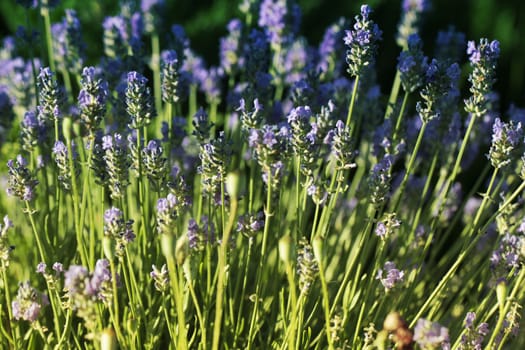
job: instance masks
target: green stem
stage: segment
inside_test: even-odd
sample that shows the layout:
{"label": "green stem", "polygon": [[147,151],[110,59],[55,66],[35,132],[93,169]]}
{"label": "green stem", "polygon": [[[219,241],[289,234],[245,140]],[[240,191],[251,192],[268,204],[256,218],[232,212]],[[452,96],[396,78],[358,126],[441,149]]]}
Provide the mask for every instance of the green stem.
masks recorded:
{"label": "green stem", "polygon": [[176,340],[176,335],[173,329],[172,328],[172,323],[170,317],[168,313],[168,309],[166,300],[167,296],[163,291],[162,296],[162,303],[163,313],[166,323],[167,329],[168,327],[168,332],[170,336],[170,342],[175,349],[177,345]]}
{"label": "green stem", "polygon": [[331,312],[330,307],[329,297],[327,285],[324,272],[324,267],[321,259],[318,260],[319,270],[319,276],[321,281],[322,293],[322,303],[324,311],[325,321],[325,325],[326,329],[325,329],[328,345],[328,349],[332,350],[334,347],[332,338],[330,320],[331,320],[330,316]]}
{"label": "green stem", "polygon": [[53,49],[51,33],[51,23],[50,19],[49,10],[46,3],[41,8],[41,14],[44,20],[45,31],[47,50],[48,54],[49,66],[51,70],[51,71],[55,72],[54,50]]}
{"label": "green stem", "polygon": [[151,68],[153,72],[154,89],[155,107],[158,113],[160,113],[162,108],[162,102],[160,72],[160,49],[159,36],[155,31],[151,37],[151,45],[152,49],[151,62]]}
{"label": "green stem", "polygon": [[[8,319],[13,321],[13,315],[11,305],[11,300],[8,281],[6,272],[7,270],[4,260],[1,260],[1,270],[3,282],[4,292],[8,314]],[[18,342],[19,334],[19,327],[14,327],[14,323],[10,322],[7,322],[11,332],[11,337],[7,340],[15,347]]]}
{"label": "green stem", "polygon": [[397,144],[399,131],[400,130],[403,117],[404,111],[406,107],[406,104],[408,100],[409,93],[405,92],[402,103],[401,108],[397,117],[396,123],[392,137],[393,143],[395,146]]}
{"label": "green stem", "polygon": [[416,143],[412,152],[403,178],[399,188],[396,200],[393,206],[391,211],[395,213],[397,210],[399,205],[409,177],[412,173],[414,164],[417,157],[417,154],[422,143],[427,124],[428,123],[424,122],[423,123],[417,137]]}
{"label": "green stem", "polygon": [[206,324],[205,324],[201,309],[193,286],[193,282],[189,279],[189,275],[187,278],[187,285],[190,292],[190,295],[194,304],[195,309],[197,316],[197,317],[201,331],[201,343],[204,349],[207,345],[206,332],[207,334],[206,328]]}
{"label": "green stem", "polygon": [[351,132],[353,133],[353,131],[351,127],[351,123],[353,114],[353,111],[356,99],[359,81],[359,76],[356,76],[354,82],[353,89],[351,97],[351,100],[349,105],[347,117],[346,124],[347,127],[351,128]]}
{"label": "green stem", "polygon": [[[493,349],[493,345],[496,338],[499,334],[502,327],[507,317],[507,315],[518,290],[522,290],[523,287],[521,285],[525,277],[525,269],[522,268],[519,274],[515,284],[512,291],[506,299],[503,308],[500,308],[500,312],[497,323],[493,331],[490,339],[487,344],[486,349]],[[502,345],[503,341],[499,344]]]}
{"label": "green stem", "polygon": [[[231,228],[230,230],[231,224],[226,229],[225,220],[225,208],[224,201],[225,187],[223,179],[221,179],[221,217],[223,236],[219,251],[218,270],[217,292],[216,295],[216,309],[212,345],[212,349],[215,350],[219,349],[219,344],[221,329],[222,317],[224,302],[224,293],[227,282],[226,275],[227,277],[227,252],[229,245],[230,234]],[[232,210],[230,216],[230,220],[233,220],[236,214],[237,204],[237,200],[232,197]]]}
{"label": "green stem", "polygon": [[393,111],[393,109],[397,101],[397,99],[400,88],[401,83],[400,74],[399,70],[396,70],[396,73],[391,91],[386,109],[384,118],[386,119],[389,118]]}
{"label": "green stem", "polygon": [[440,217],[445,206],[445,198],[447,198],[449,192],[460,170],[461,161],[462,161],[470,135],[473,129],[474,124],[477,118],[477,114],[472,114],[470,121],[464,136],[457,156],[451,173],[446,183],[446,187],[441,193],[441,198],[440,202],[441,204],[439,208],[438,213],[433,221],[431,226],[431,230],[433,230],[437,222],[437,218]]}
{"label": "green stem", "polygon": [[266,248],[270,223],[270,219],[273,215],[271,206],[272,202],[271,200],[272,196],[272,175],[271,170],[268,170],[267,191],[265,214],[266,217],[263,232],[261,254],[257,268],[256,277],[256,287],[254,306],[250,323],[248,342],[248,350],[252,348],[254,336],[255,336],[255,328],[259,318],[259,308],[261,293],[262,274],[263,266],[266,258]]}
{"label": "green stem", "polygon": [[117,273],[115,265],[113,258],[109,259],[110,265],[111,275],[113,302],[113,307],[109,307],[111,317],[113,325],[118,341],[123,348],[126,343],[125,342],[125,337],[124,337],[120,327],[121,324],[119,314],[119,301],[117,287]]}

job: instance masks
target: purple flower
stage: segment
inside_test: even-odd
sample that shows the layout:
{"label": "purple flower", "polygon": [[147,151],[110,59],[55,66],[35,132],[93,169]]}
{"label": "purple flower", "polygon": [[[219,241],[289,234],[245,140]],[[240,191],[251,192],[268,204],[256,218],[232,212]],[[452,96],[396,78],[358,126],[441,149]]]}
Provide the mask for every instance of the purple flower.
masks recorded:
{"label": "purple flower", "polygon": [[424,84],[424,75],[427,68],[427,58],[423,55],[422,46],[422,41],[416,33],[408,37],[408,49],[401,52],[398,58],[398,69],[400,73],[401,81],[406,92],[413,92]]}
{"label": "purple flower", "polygon": [[263,0],[261,3],[260,8],[258,24],[260,27],[264,28],[273,46],[274,45],[279,46],[286,40],[285,36],[286,20],[286,16],[288,12],[286,1],[280,0]]}
{"label": "purple flower", "polygon": [[67,69],[75,73],[79,73],[84,65],[85,57],[85,45],[82,38],[80,22],[75,11],[70,9],[66,9],[65,16],[61,22],[57,23],[52,26],[53,40],[54,48],[55,52],[54,56],[57,60],[57,63],[61,70]]}
{"label": "purple flower", "polygon": [[141,8],[144,20],[144,31],[149,34],[155,32],[161,26],[160,22],[163,9],[164,11],[165,1],[163,0],[141,0]]}
{"label": "purple flower", "polygon": [[199,241],[199,228],[197,223],[193,218],[189,220],[188,224],[187,235],[190,249],[195,249],[198,247]]}
{"label": "purple flower", "polygon": [[61,89],[53,72],[47,67],[40,69],[40,72],[38,76],[39,98],[39,105],[37,106],[38,114],[38,119],[42,121],[46,124],[52,124],[54,120],[59,119],[61,116],[60,108],[63,100],[63,94]]}
{"label": "purple flower", "polygon": [[502,237],[498,247],[493,251],[490,260],[491,264],[491,269],[498,273],[505,275],[509,271],[514,268],[519,268],[520,264],[521,250],[524,243],[524,239],[523,236],[519,236],[513,235],[507,233]]}
{"label": "purple flower", "polygon": [[169,285],[169,276],[166,264],[163,264],[160,270],[154,265],[152,265],[152,270],[150,273],[151,278],[153,279],[155,288],[159,291],[164,293],[167,289]]}
{"label": "purple flower", "polygon": [[111,281],[111,273],[109,269],[109,261],[105,259],[99,259],[96,263],[95,268],[93,272],[90,280],[86,287],[85,291],[87,295],[98,296],[102,289],[103,283]]}
{"label": "purple flower", "polygon": [[415,11],[419,12],[423,12],[427,10],[430,6],[430,4],[428,0],[403,0],[402,7],[403,11],[406,12],[415,10]]}
{"label": "purple flower", "polygon": [[262,141],[264,145],[271,149],[275,145],[278,143],[274,132],[272,131],[274,130],[267,129],[263,134]]}
{"label": "purple flower", "polygon": [[398,25],[398,32],[396,36],[396,40],[397,44],[403,48],[407,48],[407,42],[410,35],[415,34],[419,32],[419,23],[423,13],[429,9],[430,5],[430,1],[426,0],[404,0],[402,4],[402,14],[401,19]]}
{"label": "purple flower", "polygon": [[19,284],[18,292],[16,298],[12,302],[13,317],[17,320],[22,319],[31,322],[36,321],[40,313],[41,308],[49,304],[47,296],[30,286],[29,281],[27,281]]}
{"label": "purple flower", "polygon": [[414,335],[413,340],[423,349],[435,349],[440,347],[444,349],[449,349],[450,347],[448,329],[442,326],[438,323],[434,322],[424,319],[419,319],[416,324],[414,331]]}
{"label": "purple flower", "polygon": [[498,58],[500,53],[499,42],[496,40],[494,40],[489,43],[487,39],[481,39],[478,47],[474,41],[468,41],[467,46],[467,54],[469,55],[469,59],[472,64],[479,64],[483,60],[489,61],[494,61]]}
{"label": "purple flower", "polygon": [[238,19],[232,19],[228,24],[228,36],[224,37],[220,39],[220,64],[225,73],[229,75],[235,74],[244,64],[244,58],[242,55],[241,37],[243,28],[242,21]]}
{"label": "purple flower", "polygon": [[67,156],[67,148],[65,144],[61,141],[59,140],[57,141],[56,141],[52,150],[52,152],[56,155]]}
{"label": "purple flower", "polygon": [[161,55],[161,65],[162,69],[161,74],[162,94],[163,102],[174,103],[178,102],[181,97],[181,91],[179,71],[180,69],[180,64],[178,58],[177,52],[173,50],[169,50],[167,51],[163,51]]}
{"label": "purple flower", "polygon": [[55,262],[52,267],[52,269],[58,273],[64,272],[63,271],[63,264],[58,262]]}
{"label": "purple flower", "polygon": [[170,193],[164,198],[158,198],[156,207],[157,211],[157,229],[159,233],[172,234],[176,219],[178,215],[178,210],[181,209],[182,205],[174,194]]}
{"label": "purple flower", "polygon": [[88,269],[82,266],[78,265],[71,265],[68,270],[64,272],[64,287],[68,292],[70,294],[82,293],[84,289],[84,285],[89,275]]}
{"label": "purple flower", "polygon": [[167,158],[163,156],[163,149],[158,141],[154,140],[150,140],[147,145],[142,151],[142,156],[143,170],[151,185],[153,190],[158,192],[165,188],[166,188],[168,179],[169,172]]}
{"label": "purple flower", "polygon": [[384,223],[383,222],[379,222],[376,227],[375,231],[376,235],[380,237],[381,239],[385,238],[385,237],[387,233],[387,229]]}
{"label": "purple flower", "polygon": [[344,39],[345,44],[348,48],[346,55],[346,61],[348,65],[348,72],[353,76],[357,76],[361,74],[366,67],[374,63],[378,43],[382,38],[382,33],[378,26],[373,21],[368,18],[371,11],[370,7],[367,5],[361,5],[361,17],[355,16],[354,30],[347,30]]}
{"label": "purple flower", "polygon": [[93,67],[85,67],[82,72],[81,87],[78,98],[78,104],[80,111],[80,116],[83,122],[92,133],[94,129],[96,129],[106,114],[106,104],[109,94],[108,83],[101,79],[97,79],[97,70]]}
{"label": "purple flower", "polygon": [[489,106],[490,100],[487,98],[490,94],[496,79],[496,67],[499,56],[499,42],[495,40],[489,43],[488,39],[482,38],[477,46],[474,41],[469,41],[467,47],[467,52],[473,71],[469,76],[469,80],[472,85],[470,89],[472,95],[465,102],[465,110],[469,113],[479,116],[486,114],[486,111]]}
{"label": "purple flower", "polygon": [[36,272],[41,274],[45,274],[47,265],[43,262],[41,262],[37,265]]}
{"label": "purple flower", "polygon": [[116,58],[125,57],[128,51],[128,45],[130,37],[127,31],[127,25],[126,21],[123,17],[119,16],[113,17],[106,17],[103,22],[104,36],[104,52],[108,57],[112,58]]}
{"label": "purple flower", "polygon": [[118,256],[122,255],[126,245],[134,240],[135,236],[132,228],[133,220],[124,221],[123,212],[117,208],[113,207],[105,211],[104,216],[104,235],[113,239],[116,245],[116,253]]}
{"label": "purple flower", "polygon": [[467,312],[465,319],[465,325],[466,331],[461,337],[459,348],[461,350],[473,349],[476,350],[481,350],[484,337],[488,334],[489,330],[487,323],[480,323],[476,329],[474,326],[474,322],[476,318],[476,314],[473,312]]}
{"label": "purple flower", "polygon": [[489,152],[488,157],[495,168],[501,168],[506,166],[514,160],[517,160],[522,153],[524,147],[523,138],[523,131],[521,123],[515,123],[511,120],[508,124],[503,122],[498,118],[496,118],[493,125],[492,143]]}
{"label": "purple flower", "polygon": [[[379,279],[387,292],[389,291],[397,285],[404,281],[403,280],[404,276],[404,272],[396,268],[395,263],[387,261],[384,265],[383,269],[379,269],[377,273],[376,279]],[[387,275],[383,276],[384,272]]]}
{"label": "purple flower", "polygon": [[6,193],[11,196],[15,196],[24,201],[29,201],[33,199],[34,195],[34,189],[38,183],[34,176],[27,167],[27,162],[21,155],[17,155],[16,162],[10,159],[7,163],[9,177],[8,179]]}
{"label": "purple flower", "polygon": [[131,118],[131,123],[128,125],[133,129],[138,129],[148,125],[155,114],[150,89],[147,85],[148,81],[145,76],[135,71],[130,71],[127,76],[126,97],[126,110]]}
{"label": "purple flower", "polygon": [[199,79],[200,87],[201,91],[205,94],[207,102],[216,104],[220,102],[221,92],[221,78],[225,75],[221,67],[212,67],[207,71],[204,69],[199,71],[199,75],[196,74],[198,81]]}

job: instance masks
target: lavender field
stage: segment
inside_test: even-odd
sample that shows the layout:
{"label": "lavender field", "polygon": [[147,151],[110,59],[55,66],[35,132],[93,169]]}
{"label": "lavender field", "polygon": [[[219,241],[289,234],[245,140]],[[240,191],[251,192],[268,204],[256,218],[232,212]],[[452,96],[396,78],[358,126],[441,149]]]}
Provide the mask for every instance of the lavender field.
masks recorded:
{"label": "lavender field", "polygon": [[[200,55],[183,25],[169,21],[167,2],[160,0],[120,1],[116,13],[106,13],[96,29],[81,20],[74,1],[18,0],[19,29],[1,38],[0,53],[0,214],[0,336],[0,349],[365,349],[464,350],[525,348],[525,335],[521,321],[525,299],[525,109],[501,96],[496,86],[502,47],[498,38],[468,37],[452,25],[437,29],[432,42],[425,42],[419,30],[440,4],[421,0],[403,0],[395,32],[385,32],[372,7],[365,4],[324,28],[320,41],[313,42],[302,33],[302,9],[296,0],[236,0],[237,17],[230,19],[212,57]],[[385,79],[377,61],[389,62],[393,77]],[[90,38],[97,31],[100,50],[94,57]],[[382,48],[395,45],[397,54],[385,59]]]}

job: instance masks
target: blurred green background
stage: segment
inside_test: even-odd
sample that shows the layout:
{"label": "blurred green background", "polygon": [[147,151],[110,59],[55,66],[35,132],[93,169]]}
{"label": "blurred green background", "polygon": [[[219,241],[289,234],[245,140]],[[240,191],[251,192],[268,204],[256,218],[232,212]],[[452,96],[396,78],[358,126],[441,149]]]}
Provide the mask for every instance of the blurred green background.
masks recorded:
{"label": "blurred green background", "polygon": [[[500,40],[502,52],[498,72],[498,80],[496,88],[501,93],[501,108],[505,112],[509,103],[514,103],[518,106],[525,106],[525,45],[523,44],[525,32],[525,6],[522,0],[433,0],[431,11],[426,15],[421,34],[424,40],[426,53],[431,55],[436,34],[440,30],[445,30],[450,24],[465,33],[467,40],[477,40],[482,37]],[[217,64],[218,56],[219,38],[226,33],[226,23],[232,18],[240,15],[237,0],[167,0],[167,9],[165,13],[169,24],[177,23],[184,26],[191,40],[191,47],[204,57],[209,64]],[[400,15],[401,1],[383,0],[371,0],[367,2],[374,10],[372,17],[384,32],[378,60],[379,77],[383,92],[387,93],[394,75],[396,60],[399,50],[394,39]],[[352,18],[358,13],[361,2],[345,0],[297,0],[303,11],[302,32],[309,40],[310,44],[317,45],[322,38],[325,28],[340,17]],[[96,55],[102,51],[102,21],[105,16],[117,14],[118,1],[84,1],[66,0],[61,2],[61,6],[52,12],[53,21],[58,21],[63,15],[63,8],[75,8],[83,25],[83,36],[87,42],[91,63],[96,62]],[[0,24],[0,33],[2,37],[15,31],[17,26],[25,24],[25,10],[16,4],[16,0],[1,0],[0,7],[2,20]],[[344,59],[343,52],[340,59]]]}

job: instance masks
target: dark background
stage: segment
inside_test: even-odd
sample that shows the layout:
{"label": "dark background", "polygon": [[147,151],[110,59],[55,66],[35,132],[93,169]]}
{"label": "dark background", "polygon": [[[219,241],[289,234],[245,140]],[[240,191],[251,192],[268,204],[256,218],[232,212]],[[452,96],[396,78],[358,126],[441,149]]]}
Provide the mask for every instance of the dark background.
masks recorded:
{"label": "dark background", "polygon": [[[498,69],[498,81],[496,87],[501,96],[501,108],[504,113],[511,102],[520,107],[525,106],[525,45],[523,44],[525,32],[525,6],[521,0],[434,0],[431,11],[426,14],[421,33],[425,43],[425,52],[431,55],[436,35],[439,30],[446,30],[450,24],[466,34],[466,39],[478,41],[481,37],[500,40],[501,46],[501,56]],[[237,0],[168,0],[165,15],[169,25],[176,23],[184,26],[191,41],[192,48],[204,57],[209,64],[217,64],[218,56],[219,38],[226,33],[226,23],[232,18],[240,15]],[[383,0],[372,0],[367,2],[374,11],[372,17],[382,30],[383,34],[378,61],[379,79],[384,93],[388,93],[395,71],[396,58],[399,52],[394,39],[400,15],[401,1]],[[301,34],[305,35],[311,44],[317,45],[322,38],[325,28],[340,17],[352,18],[359,13],[360,2],[348,0],[297,0],[303,11]],[[63,9],[68,7],[76,9],[82,23],[83,35],[88,44],[88,53],[93,63],[98,61],[96,55],[102,52],[102,21],[105,16],[117,14],[118,1],[83,1],[65,0],[52,13],[53,21],[58,21],[63,15]],[[17,26],[26,23],[26,11],[13,0],[2,0],[0,4],[0,37],[15,32]],[[31,18],[36,21],[38,15],[33,11]],[[343,52],[340,59],[344,59]]]}

